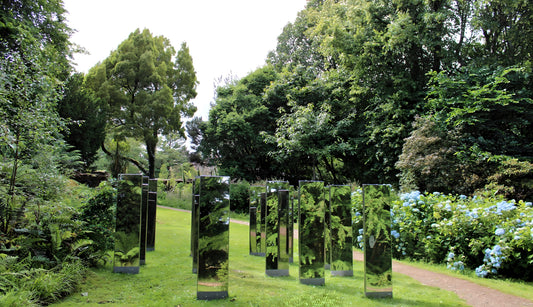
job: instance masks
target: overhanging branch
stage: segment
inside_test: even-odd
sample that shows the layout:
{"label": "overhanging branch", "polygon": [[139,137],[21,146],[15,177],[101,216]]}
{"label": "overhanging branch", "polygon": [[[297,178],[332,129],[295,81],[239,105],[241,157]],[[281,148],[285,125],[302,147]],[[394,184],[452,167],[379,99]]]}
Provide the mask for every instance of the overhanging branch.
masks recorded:
{"label": "overhanging branch", "polygon": [[[133,164],[145,175],[149,174],[148,173],[145,168],[144,168],[140,162],[132,158],[120,155],[120,158],[125,160]],[[113,158],[113,154],[106,149],[105,146],[104,142],[102,142],[101,145],[101,147],[104,153],[109,156]]]}

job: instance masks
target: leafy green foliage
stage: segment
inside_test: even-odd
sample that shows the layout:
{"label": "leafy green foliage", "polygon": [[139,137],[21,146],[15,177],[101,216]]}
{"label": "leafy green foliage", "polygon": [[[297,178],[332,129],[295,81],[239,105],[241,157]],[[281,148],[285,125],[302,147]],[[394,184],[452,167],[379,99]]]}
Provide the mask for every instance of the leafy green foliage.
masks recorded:
{"label": "leafy green foliage", "polygon": [[[52,270],[31,267],[29,258],[23,259],[19,259],[15,257],[0,257],[0,294],[0,304],[8,306],[40,306],[49,304],[69,294],[76,289],[81,282],[86,272],[85,266],[79,261],[69,262],[57,267]],[[16,298],[20,300],[15,302]]]}
{"label": "leafy green foliage", "polygon": [[231,209],[233,212],[240,213],[248,213],[249,207],[249,193],[250,185],[247,181],[243,181],[230,184],[230,189]]}
{"label": "leafy green foliage", "polygon": [[393,202],[392,214],[393,228],[392,233],[395,257],[417,259],[438,263],[447,263],[449,268],[453,270],[475,269],[477,275],[482,277],[495,276],[518,278],[531,281],[533,261],[530,256],[533,248],[533,233],[531,233],[531,224],[533,220],[533,210],[530,202],[516,201],[506,201],[501,197],[488,194],[471,197],[463,195],[446,195],[438,193],[422,193],[414,191],[400,195],[401,199]]}
{"label": "leafy green foliage", "polygon": [[113,235],[115,224],[115,215],[116,191],[109,183],[105,182],[98,187],[97,192],[82,206],[79,220],[85,222],[84,228],[85,230],[85,237],[93,242],[89,247],[87,253],[92,256],[86,260],[90,266],[96,266],[106,262],[107,252],[112,249],[114,244]]}
{"label": "leafy green foliage", "polygon": [[331,211],[330,227],[331,231],[331,271],[351,271],[353,263],[353,253],[352,244],[353,240],[352,233],[351,187],[347,185],[345,186],[331,186],[329,189],[330,199],[329,199]]}
{"label": "leafy green foliage", "polygon": [[300,279],[317,278],[324,278],[325,274],[324,267],[324,241],[325,243],[324,234],[325,204],[324,197],[324,182],[311,182],[301,181],[299,188],[299,231],[300,275]]}
{"label": "leafy green foliage", "polygon": [[531,65],[519,68],[513,67],[490,70],[486,68],[465,71],[461,74],[449,75],[443,72],[433,74],[428,99],[428,108],[431,115],[418,119],[410,136],[406,141],[397,166],[402,172],[402,180],[407,184],[411,183],[421,190],[469,194],[490,184],[500,186],[502,193],[511,198],[526,199],[531,198],[531,180],[533,175],[531,171],[532,150],[531,145],[532,106],[531,89]]}
{"label": "leafy green foliage", "polygon": [[66,88],[63,99],[59,102],[58,108],[58,112],[61,117],[68,121],[67,129],[63,132],[67,143],[73,146],[72,150],[79,150],[84,170],[93,170],[93,164],[96,159],[97,152],[105,138],[105,129],[106,125],[105,120],[106,116],[104,106],[101,100],[96,97],[93,91],[86,87],[83,74],[79,73],[70,76],[65,85]]}
{"label": "leafy green foliage", "polygon": [[[243,96],[235,90],[257,76],[255,72],[221,90],[209,120],[222,122],[220,134],[215,134],[214,124],[201,127],[206,137],[201,141],[209,150],[202,152],[228,174],[236,177],[257,180],[280,177],[293,183],[302,178],[315,178],[331,183],[357,182],[403,184],[425,189],[471,194],[489,184],[500,186],[508,197],[529,197],[531,173],[517,172],[503,176],[503,171],[509,160],[527,166],[531,161],[531,104],[532,94],[529,32],[525,30],[532,21],[531,6],[523,1],[495,1],[488,3],[461,1],[450,3],[443,1],[312,1],[280,35],[276,49],[269,54],[264,70],[274,69],[273,79],[259,91],[254,88],[254,106],[259,101],[270,110],[277,110],[258,123],[246,116]],[[260,157],[261,164],[249,162],[258,160],[258,141],[267,143],[270,160]],[[236,148],[239,155],[227,148]]]}
{"label": "leafy green foliage", "polygon": [[109,109],[108,123],[120,129],[117,133],[143,140],[146,146],[149,169],[148,174],[151,178],[155,178],[155,156],[159,135],[167,135],[176,132],[184,136],[181,116],[192,116],[197,108],[189,101],[196,96],[197,79],[187,45],[183,43],[177,54],[167,38],[160,36],[153,36],[151,32],[146,29],[142,31],[137,29],[101,64],[92,68],[87,77],[87,83],[107,105]]}
{"label": "leafy green foliage", "polygon": [[242,179],[251,181],[263,178],[273,177],[277,170],[282,171],[281,165],[275,163],[274,159],[268,155],[271,147],[265,144],[261,132],[272,134],[275,127],[275,122],[278,116],[278,106],[273,102],[264,102],[261,98],[265,88],[276,78],[276,73],[273,68],[268,66],[257,70],[235,84],[228,84],[217,89],[216,102],[210,111],[209,120],[201,125],[202,139],[199,149],[205,158],[210,159],[212,163],[220,165],[220,174],[228,175],[235,179]]}

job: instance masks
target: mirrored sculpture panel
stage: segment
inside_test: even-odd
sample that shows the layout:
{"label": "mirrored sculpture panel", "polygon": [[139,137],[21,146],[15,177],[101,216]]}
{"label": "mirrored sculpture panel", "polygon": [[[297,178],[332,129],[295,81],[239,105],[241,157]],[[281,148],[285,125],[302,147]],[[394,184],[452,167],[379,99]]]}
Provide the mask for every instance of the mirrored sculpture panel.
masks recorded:
{"label": "mirrored sculpture panel", "polygon": [[198,256],[197,285],[197,299],[202,300],[220,299],[228,297],[228,287],[229,233],[230,211],[229,177],[223,176],[200,176],[200,183],[199,213],[198,224]]}
{"label": "mirrored sculpture panel", "polygon": [[280,230],[279,225],[279,206],[278,191],[282,189],[286,190],[289,185],[287,181],[268,181],[266,187],[266,229],[266,274],[270,276],[276,276],[285,275],[289,272],[282,272],[278,271],[279,251],[279,240],[280,242],[279,233]]}
{"label": "mirrored sculpture panel", "polygon": [[294,257],[294,229],[295,225],[298,221],[298,190],[290,186],[289,195],[289,205],[290,207],[289,212],[288,235],[289,260],[289,263],[293,263]]}
{"label": "mirrored sculpture panel", "polygon": [[290,190],[278,190],[278,230],[279,228],[278,237],[278,261],[277,276],[289,276],[289,254],[290,250],[289,243],[289,226],[291,217],[289,213],[290,209]]}
{"label": "mirrored sculpture panel", "polygon": [[352,219],[351,212],[352,208],[351,199],[351,187],[348,185],[335,185],[330,187],[329,192],[331,220],[330,218],[331,248],[331,276],[353,276],[353,260],[352,237]]}
{"label": "mirrored sculpture panel", "polygon": [[154,251],[155,249],[156,216],[157,206],[157,178],[150,178],[148,184],[149,191],[148,194],[148,207],[147,230],[147,236],[146,251]]}
{"label": "mirrored sculpture panel", "polygon": [[141,211],[140,234],[140,258],[139,262],[141,266],[146,264],[146,248],[147,226],[148,204],[148,182],[149,176],[142,176],[142,184],[141,207]]}
{"label": "mirrored sculpture panel", "polygon": [[257,255],[257,208],[255,207],[251,207],[250,205],[249,210],[249,254],[252,255]]}
{"label": "mirrored sculpture panel", "polygon": [[355,247],[360,249],[364,249],[363,222],[363,195],[362,188],[357,188],[352,195],[352,243]]}
{"label": "mirrored sculpture panel", "polygon": [[364,281],[365,295],[369,297],[392,297],[392,259],[391,236],[391,218],[390,213],[392,198],[391,185],[363,185],[363,210],[364,232]]}
{"label": "mirrored sculpture panel", "polygon": [[324,252],[325,269],[330,271],[331,263],[331,222],[330,199],[330,194],[329,187],[325,187],[324,192],[325,211],[324,226],[325,245]]}
{"label": "mirrored sculpture panel", "polygon": [[260,250],[259,255],[264,256],[266,255],[266,227],[267,205],[267,196],[265,191],[259,193],[260,201],[260,207],[259,205],[260,211],[259,215],[260,229]]}
{"label": "mirrored sculpture panel", "polygon": [[324,232],[325,204],[324,199],[324,183],[321,181],[300,181],[299,184],[299,248],[299,279],[302,284],[325,285],[324,252],[325,239]]}
{"label": "mirrored sculpture panel", "polygon": [[116,215],[116,221],[114,237],[115,241],[113,263],[113,272],[118,273],[126,273],[135,274],[139,273],[140,235],[140,231],[142,196],[142,174],[120,174],[119,177],[117,192]]}
{"label": "mirrored sculpture panel", "polygon": [[197,267],[198,263],[197,260],[198,252],[197,254],[198,244],[198,227],[199,209],[200,187],[200,177],[196,177],[193,181],[192,192],[192,196],[191,219],[191,254],[193,262],[193,266],[192,271],[193,273],[197,273]]}
{"label": "mirrored sculpture panel", "polygon": [[[262,229],[264,226],[264,219],[262,221],[262,217],[264,218],[264,212],[262,212],[261,199],[261,193],[265,193],[265,186],[256,186],[254,185],[250,187],[249,199],[250,201],[250,208],[255,207],[255,216],[250,215],[250,222],[255,217],[255,236],[250,232],[250,240],[252,240],[252,235],[255,240],[255,247],[250,247],[255,251],[250,255],[264,256],[265,252],[262,248],[262,238],[261,234],[263,230]],[[250,241],[251,246],[254,242]]]}

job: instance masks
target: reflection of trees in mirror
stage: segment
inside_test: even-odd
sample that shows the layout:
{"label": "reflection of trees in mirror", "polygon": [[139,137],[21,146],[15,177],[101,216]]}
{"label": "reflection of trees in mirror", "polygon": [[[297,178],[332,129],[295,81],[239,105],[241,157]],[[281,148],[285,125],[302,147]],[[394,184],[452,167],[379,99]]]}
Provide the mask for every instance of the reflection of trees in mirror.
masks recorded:
{"label": "reflection of trees in mirror", "polygon": [[374,287],[388,287],[392,286],[392,258],[391,237],[390,233],[391,225],[390,209],[391,201],[391,187],[387,185],[363,185],[363,192],[365,248],[365,277],[368,284]]}
{"label": "reflection of trees in mirror", "polygon": [[277,193],[269,192],[267,195],[267,208],[266,225],[267,229],[266,250],[266,264],[267,269],[277,269],[278,253],[279,246],[278,221],[278,200]]}
{"label": "reflection of trees in mirror", "polygon": [[198,255],[198,272],[199,284],[211,278],[227,282],[229,238],[229,213],[230,207],[229,198],[229,177],[210,177],[206,176],[200,178],[199,222]]}
{"label": "reflection of trees in mirror", "polygon": [[118,182],[117,211],[116,227],[117,231],[132,232],[138,233],[140,224],[140,211],[142,190],[141,183],[142,178],[140,175],[136,175],[139,180],[122,180]]}
{"label": "reflection of trees in mirror", "polygon": [[300,249],[300,278],[324,278],[324,214],[325,210],[323,182],[300,182],[300,199],[299,203],[300,207],[299,223]]}
{"label": "reflection of trees in mirror", "polygon": [[370,237],[372,234],[377,242],[390,242],[390,230],[391,226],[390,211],[391,200],[390,198],[389,187],[385,186],[382,188],[379,186],[366,186],[364,191],[365,229],[365,234]]}
{"label": "reflection of trees in mirror", "polygon": [[332,186],[330,189],[331,215],[330,224],[331,222],[332,262],[331,271],[352,270],[352,242],[351,197],[351,186]]}

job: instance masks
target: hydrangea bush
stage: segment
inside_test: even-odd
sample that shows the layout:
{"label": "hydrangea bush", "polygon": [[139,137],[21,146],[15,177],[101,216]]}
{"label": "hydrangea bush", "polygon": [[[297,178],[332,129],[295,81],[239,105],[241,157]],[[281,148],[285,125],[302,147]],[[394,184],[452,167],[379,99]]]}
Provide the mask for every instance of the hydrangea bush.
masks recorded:
{"label": "hydrangea bush", "polygon": [[[408,193],[400,194],[398,200],[394,201],[391,212],[392,224],[393,256],[398,259],[406,258],[446,264],[449,270],[462,271],[466,268],[474,270],[479,277],[512,277],[530,281],[533,280],[533,208],[530,202],[506,200],[499,196],[489,195],[468,197],[463,195],[446,195],[438,193],[422,193],[417,190]],[[359,214],[362,203],[361,190],[356,190],[353,195],[354,212],[354,238],[362,237],[362,218]]]}

